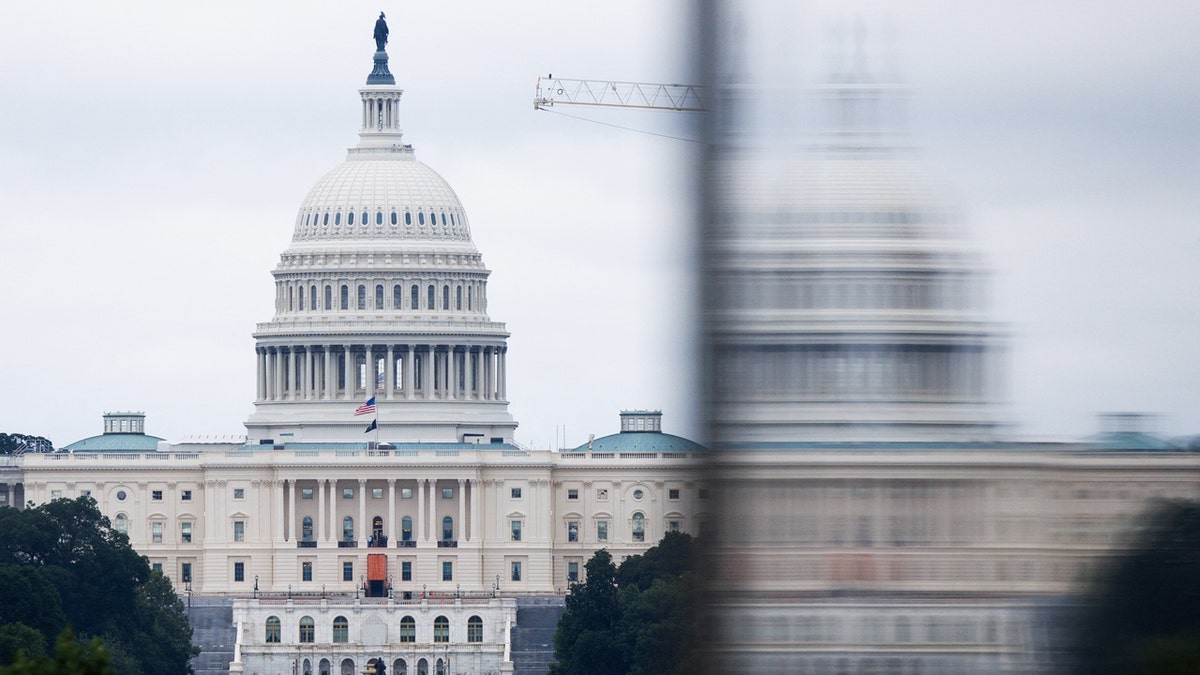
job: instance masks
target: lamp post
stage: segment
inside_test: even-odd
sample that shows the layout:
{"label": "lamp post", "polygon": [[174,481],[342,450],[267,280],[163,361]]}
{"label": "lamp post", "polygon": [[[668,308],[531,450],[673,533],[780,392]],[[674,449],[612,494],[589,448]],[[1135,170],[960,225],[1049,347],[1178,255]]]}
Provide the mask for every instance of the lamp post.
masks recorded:
{"label": "lamp post", "polygon": [[258,595],[259,587],[259,575],[256,574],[254,578],[254,585],[253,592],[254,590],[253,596],[256,600]]}
{"label": "lamp post", "polygon": [[192,590],[192,585],[190,580],[187,581],[185,586],[188,598],[187,603],[188,608],[191,608]]}

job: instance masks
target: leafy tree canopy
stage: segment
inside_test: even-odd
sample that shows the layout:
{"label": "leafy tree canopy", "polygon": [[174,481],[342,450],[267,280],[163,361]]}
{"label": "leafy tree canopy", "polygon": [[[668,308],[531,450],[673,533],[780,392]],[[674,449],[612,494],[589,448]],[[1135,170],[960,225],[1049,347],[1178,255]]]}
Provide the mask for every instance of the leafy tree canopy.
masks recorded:
{"label": "leafy tree canopy", "polygon": [[[89,639],[99,637],[107,644],[105,663],[120,664],[122,674],[189,672],[188,659],[197,652],[191,643],[192,633],[181,602],[165,576],[152,574],[146,559],[131,548],[127,536],[114,530],[89,497],[72,500],[61,499],[30,509],[0,508],[0,599],[0,624],[19,623],[36,631],[44,638],[40,644],[51,644],[67,624]],[[0,653],[0,664],[15,663],[15,654]],[[33,667],[34,659],[21,667]]]}
{"label": "leafy tree canopy", "polygon": [[0,675],[116,675],[117,671],[109,665],[110,656],[99,638],[95,638],[85,645],[80,645],[71,630],[67,627],[58,637],[55,657],[40,655],[35,657],[24,653],[19,654],[11,665],[0,667]]}
{"label": "leafy tree canopy", "polygon": [[656,675],[697,672],[699,588],[695,571],[698,556],[695,540],[685,533],[668,533],[659,544],[642,555],[629,557],[617,568],[607,550],[598,551],[586,565],[586,582],[573,584],[554,639],[556,662],[551,669],[551,675]]}
{"label": "leafy tree canopy", "polygon": [[21,452],[52,452],[54,449],[52,444],[48,439],[38,436],[19,434],[0,433],[0,455],[9,455]]}
{"label": "leafy tree canopy", "polygon": [[1160,502],[1148,515],[1127,552],[1114,558],[1102,573],[1084,603],[1074,629],[1074,649],[1078,672],[1120,675],[1200,673],[1200,503],[1187,501]]}

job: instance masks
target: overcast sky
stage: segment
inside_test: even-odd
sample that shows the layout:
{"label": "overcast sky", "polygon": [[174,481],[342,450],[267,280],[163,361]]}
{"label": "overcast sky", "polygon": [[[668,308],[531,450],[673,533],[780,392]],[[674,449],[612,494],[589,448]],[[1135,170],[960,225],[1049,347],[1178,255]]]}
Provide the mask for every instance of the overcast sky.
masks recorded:
{"label": "overcast sky", "polygon": [[[6,2],[0,8],[0,177],[2,281],[8,299],[0,341],[0,431],[40,434],[61,445],[98,432],[104,410],[145,410],[149,433],[174,439],[203,434],[241,434],[254,397],[254,325],[273,316],[272,268],[290,241],[296,212],[308,189],[357,142],[358,88],[371,68],[371,26],[380,7],[389,13],[391,69],[404,89],[403,127],[419,158],[444,176],[461,197],[491,276],[489,314],[510,329],[508,389],[521,443],[549,448],[564,425],[569,446],[615,431],[620,408],[662,408],[667,432],[698,436],[690,362],[691,165],[700,156],[696,145],[532,110],[537,75],[667,82],[694,81],[687,2],[238,2]],[[1200,433],[1200,283],[1193,269],[1199,248],[1200,50],[1194,36],[1200,14],[1193,2],[1122,3],[1069,0],[991,4],[910,0],[851,7],[895,39],[895,65],[914,89],[910,117],[914,138],[933,171],[949,179],[969,228],[994,270],[995,315],[1012,330],[1010,415],[1024,435],[1092,433],[1095,412],[1120,410],[1159,413],[1164,433]],[[571,110],[606,123],[682,136],[695,134],[686,114]],[[841,2],[836,16],[811,2],[788,14],[798,42],[815,45],[850,13]],[[823,57],[817,49],[796,72],[820,72]]]}

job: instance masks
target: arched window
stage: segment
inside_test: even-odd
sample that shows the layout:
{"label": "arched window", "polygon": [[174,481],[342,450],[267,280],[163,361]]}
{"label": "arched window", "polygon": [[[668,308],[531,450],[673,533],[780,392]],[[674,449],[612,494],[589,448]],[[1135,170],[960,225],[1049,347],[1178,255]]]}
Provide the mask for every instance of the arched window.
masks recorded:
{"label": "arched window", "polygon": [[349,298],[348,294],[349,290],[347,285],[343,284],[341,287],[340,308],[343,310],[348,310],[349,304],[348,298]]}
{"label": "arched window", "polygon": [[412,616],[406,616],[401,619],[399,627],[400,642],[415,642],[415,621]]}
{"label": "arched window", "polygon": [[418,215],[418,224],[423,226],[425,223],[425,217],[423,212],[419,212]]}
{"label": "arched window", "polygon": [[302,541],[311,542],[313,537],[313,519],[309,516],[305,516],[302,521]]}
{"label": "arched window", "polygon": [[366,310],[366,290],[364,285],[360,284],[357,288],[357,308],[360,310]]}
{"label": "arched window", "polygon": [[434,621],[434,642],[449,642],[449,620],[444,616],[437,616]]}
{"label": "arched window", "polygon": [[393,292],[393,308],[398,310],[402,308],[402,293],[400,285],[394,285]]}
{"label": "arched window", "polygon": [[392,675],[407,675],[407,664],[404,658],[398,658],[393,662]]}
{"label": "arched window", "polygon": [[401,528],[402,540],[405,541],[412,541],[412,519],[409,515],[402,518]]}
{"label": "arched window", "polygon": [[343,541],[354,541],[354,527],[353,518],[350,516],[346,516],[343,520]]}
{"label": "arched window", "polygon": [[289,284],[288,289],[288,310],[290,311],[294,309],[294,300],[293,289]]}
{"label": "arched window", "polygon": [[456,304],[455,309],[460,312],[463,308],[463,296],[461,284],[460,286],[456,286]]}
{"label": "arched window", "polygon": [[332,310],[332,289],[330,285],[326,285],[325,290],[325,297],[324,310]]}
{"label": "arched window", "polygon": [[340,670],[341,675],[356,675],[355,664],[353,660],[349,658],[345,658],[341,663]]}
{"label": "arched window", "polygon": [[324,226],[328,226],[329,217],[329,213],[327,211],[324,215],[323,220],[323,224]]}
{"label": "arched window", "polygon": [[114,520],[114,530],[123,534],[128,534],[128,528],[129,524],[128,517],[122,513],[121,514],[117,514]]}
{"label": "arched window", "polygon": [[454,539],[453,524],[453,519],[449,516],[445,516],[442,522],[442,539],[445,541],[450,541]]}
{"label": "arched window", "polygon": [[355,215],[352,211],[348,215],[348,225],[353,226],[355,221]]}
{"label": "arched window", "polygon": [[301,286],[299,287],[298,302],[298,309],[302,311],[305,310],[305,287]]}
{"label": "arched window", "polygon": [[429,215],[430,222],[431,226],[436,226],[437,221],[436,219],[436,215],[431,211]]}
{"label": "arched window", "polygon": [[382,212],[377,212],[377,216],[376,221],[377,225],[382,225],[383,223],[383,216]]}
{"label": "arched window", "polygon": [[303,675],[312,675],[312,670],[311,659],[305,658],[302,663],[302,671]]}
{"label": "arched window", "polygon": [[449,310],[450,306],[450,301],[449,286],[444,284],[442,291],[442,306],[443,310]]}
{"label": "arched window", "polygon": [[454,213],[451,213],[450,218],[452,227],[457,225],[455,215]]}
{"label": "arched window", "polygon": [[315,284],[310,286],[310,310],[318,310],[318,298],[317,287]]}
{"label": "arched window", "polygon": [[468,311],[472,310],[473,290],[473,286],[468,286],[467,293],[467,307]]}
{"label": "arched window", "polygon": [[310,223],[310,219],[311,221],[312,214],[306,214],[304,222],[305,227],[307,227]]}
{"label": "arched window", "polygon": [[411,288],[411,304],[410,309],[415,310],[419,309],[419,289],[417,285],[413,285]]}
{"label": "arched window", "polygon": [[331,675],[331,662],[327,659],[322,659],[319,664],[319,669],[318,671],[319,675]]}
{"label": "arched window", "polygon": [[428,675],[428,661],[424,658],[420,658],[417,664],[417,675]]}
{"label": "arched window", "polygon": [[338,616],[333,620],[332,637],[332,642],[337,643],[344,643],[348,642],[348,620],[343,616]]}
{"label": "arched window", "polygon": [[339,227],[341,218],[340,216],[340,212],[339,212],[335,214],[335,215],[334,225]]}
{"label": "arched window", "polygon": [[411,213],[406,211],[405,214],[405,224],[407,225],[411,225],[412,223]]}
{"label": "arched window", "polygon": [[390,221],[393,226],[398,225],[397,214],[395,211],[392,211],[391,214],[391,219]]}
{"label": "arched window", "polygon": [[384,289],[382,285],[377,285],[375,291],[375,308],[378,310],[382,310],[384,307]]}
{"label": "arched window", "polygon": [[638,512],[633,514],[632,519],[632,531],[633,541],[637,542],[641,542],[645,540],[645,517],[643,513]]}
{"label": "arched window", "polygon": [[372,523],[372,536],[376,542],[381,542],[383,536],[383,519],[379,516],[374,516]]}
{"label": "arched window", "polygon": [[441,221],[443,226],[447,226],[447,220],[446,215],[443,211],[441,214]]}
{"label": "arched window", "polygon": [[427,288],[427,309],[432,310],[436,308],[435,293],[435,286],[430,284]]}
{"label": "arched window", "polygon": [[267,618],[265,626],[265,643],[281,643],[281,624],[280,619],[276,616],[271,616]]}
{"label": "arched window", "polygon": [[362,219],[361,221],[363,225],[367,225],[369,223],[369,219],[368,214],[365,210],[362,214]]}
{"label": "arched window", "polygon": [[313,643],[315,639],[315,624],[313,618],[309,616],[305,616],[300,619],[299,626],[299,642],[304,643]]}
{"label": "arched window", "polygon": [[447,675],[445,667],[445,661],[441,658],[437,658],[435,666],[435,675]]}
{"label": "arched window", "polygon": [[476,615],[469,618],[467,626],[467,641],[473,643],[480,643],[483,639],[483,623],[482,618]]}

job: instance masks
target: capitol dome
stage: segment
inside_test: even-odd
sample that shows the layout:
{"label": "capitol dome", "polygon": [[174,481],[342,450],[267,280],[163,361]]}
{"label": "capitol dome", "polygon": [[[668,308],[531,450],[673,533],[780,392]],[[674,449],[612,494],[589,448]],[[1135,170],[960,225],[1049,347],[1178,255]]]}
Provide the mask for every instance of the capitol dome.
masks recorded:
{"label": "capitol dome", "polygon": [[466,215],[458,196],[446,181],[431,168],[415,159],[411,147],[399,146],[368,154],[352,151],[349,158],[323,176],[309,192],[298,213],[293,238],[294,242],[330,240],[378,239],[429,240],[470,242],[470,231]]}

